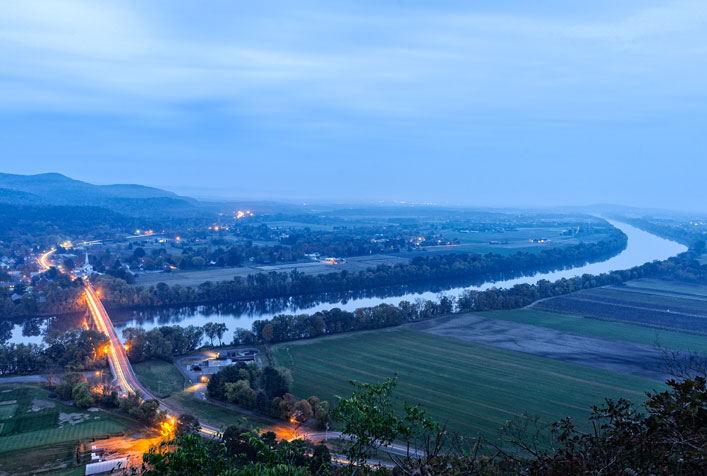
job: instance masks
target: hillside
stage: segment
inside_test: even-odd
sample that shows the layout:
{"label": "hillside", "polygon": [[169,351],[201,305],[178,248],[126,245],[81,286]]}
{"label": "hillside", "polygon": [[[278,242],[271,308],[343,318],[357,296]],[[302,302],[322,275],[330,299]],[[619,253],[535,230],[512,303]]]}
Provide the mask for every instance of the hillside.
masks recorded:
{"label": "hillside", "polygon": [[34,175],[20,175],[0,173],[0,203],[11,205],[79,206],[102,207],[116,212],[135,216],[173,214],[194,214],[199,205],[196,200],[156,188],[132,184],[96,185],[73,179],[57,173],[50,173]]}

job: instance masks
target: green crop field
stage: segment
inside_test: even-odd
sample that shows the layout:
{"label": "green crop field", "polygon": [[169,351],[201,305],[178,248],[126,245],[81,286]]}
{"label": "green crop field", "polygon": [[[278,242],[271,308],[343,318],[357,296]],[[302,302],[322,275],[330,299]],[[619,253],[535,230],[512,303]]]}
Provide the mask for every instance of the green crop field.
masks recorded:
{"label": "green crop field", "polygon": [[[702,284],[682,282],[679,281],[643,278],[627,282],[620,288],[627,291],[636,290],[648,290],[656,292],[675,293],[689,297],[707,299],[707,286]],[[707,255],[702,256],[707,257]]]}
{"label": "green crop field", "polygon": [[570,315],[531,309],[514,309],[516,310],[495,311],[476,313],[480,316],[549,328],[602,338],[620,340],[650,345],[658,344],[664,348],[682,351],[688,351],[707,352],[707,338],[701,335],[641,326],[632,324],[580,317],[576,315]]}
{"label": "green crop field", "polygon": [[609,286],[585,290],[540,301],[533,306],[535,309],[564,314],[573,314],[601,319],[617,321],[683,332],[707,334],[707,300],[703,294],[705,286],[688,286],[677,282],[652,280],[634,283],[630,282],[625,286]]}
{"label": "green crop field", "polygon": [[[123,431],[133,424],[103,412],[87,412],[59,401],[50,399],[47,391],[37,387],[21,386],[17,387],[0,387],[0,402],[16,400],[14,415],[6,415],[2,421],[3,427],[0,433],[0,453],[68,442],[103,434]],[[72,414],[76,418],[70,419],[66,417]]]}
{"label": "green crop field", "polygon": [[592,405],[602,403],[605,397],[626,397],[634,401],[643,401],[645,391],[663,388],[663,384],[643,379],[530,355],[470,343],[410,330],[397,328],[393,330],[360,333],[277,345],[271,350],[279,364],[292,370],[295,395],[300,398],[316,395],[323,399],[334,401],[334,395],[348,396],[351,391],[349,379],[369,382],[382,380],[397,374],[399,384],[397,393],[401,400],[420,404],[437,420],[448,425],[448,429],[472,436],[480,435],[492,439],[497,437],[499,428],[508,420],[526,413],[538,417],[544,422],[551,422],[572,415],[584,429]]}
{"label": "green crop field", "polygon": [[160,397],[165,397],[183,390],[185,386],[185,379],[183,375],[174,364],[158,360],[150,360],[133,365],[133,368],[140,381],[152,392]]}
{"label": "green crop field", "polygon": [[77,440],[98,435],[103,435],[110,433],[120,432],[124,429],[124,425],[115,420],[99,417],[101,421],[91,421],[59,428],[56,427],[38,430],[0,437],[0,452],[17,450],[39,446],[44,446],[62,442],[69,440]]}

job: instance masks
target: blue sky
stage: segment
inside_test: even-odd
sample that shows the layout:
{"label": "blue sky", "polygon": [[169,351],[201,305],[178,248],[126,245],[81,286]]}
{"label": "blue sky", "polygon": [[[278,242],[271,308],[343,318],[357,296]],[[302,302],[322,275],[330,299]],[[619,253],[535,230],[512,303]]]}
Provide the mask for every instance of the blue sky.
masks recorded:
{"label": "blue sky", "polygon": [[326,200],[396,200],[489,206],[582,204],[600,202],[682,209],[704,209],[707,168],[707,4],[703,1],[498,1],[333,1],[311,2],[54,1],[10,0],[0,10],[0,171],[15,173],[59,172],[95,183],[142,183],[202,197]]}

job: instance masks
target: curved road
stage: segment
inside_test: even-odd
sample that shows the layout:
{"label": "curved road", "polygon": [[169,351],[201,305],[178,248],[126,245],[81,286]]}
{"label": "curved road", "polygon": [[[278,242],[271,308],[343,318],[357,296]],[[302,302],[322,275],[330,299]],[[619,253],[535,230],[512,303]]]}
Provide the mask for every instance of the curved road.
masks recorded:
{"label": "curved road", "polygon": [[[155,396],[141,384],[135,375],[124,348],[115,330],[111,320],[98,295],[86,277],[84,279],[85,294],[90,311],[99,330],[109,337],[110,343],[105,349],[111,370],[122,392],[121,395],[126,395],[130,392],[140,394],[147,399],[153,399],[159,401],[159,407],[174,419],[180,413],[164,404],[159,398]],[[312,431],[301,427],[291,433],[290,438],[298,437],[313,440],[321,440],[330,438],[337,439],[349,439],[339,432],[324,432]],[[409,454],[418,455],[418,450],[410,449],[403,445],[393,444],[384,449],[388,452],[403,456]],[[201,433],[206,436],[214,438],[220,434],[219,429],[208,425],[201,424]],[[340,462],[345,462],[340,455],[336,455]]]}
{"label": "curved road", "polygon": [[[135,375],[124,348],[119,339],[111,320],[97,294],[86,277],[84,280],[85,294],[89,309],[99,330],[109,337],[110,343],[105,349],[111,370],[123,395],[134,393],[141,394],[144,398],[157,400],[160,404],[160,409],[164,410],[167,414],[175,417],[178,413],[167,406],[142,385]],[[217,435],[219,429],[202,424],[202,434],[212,437]]]}

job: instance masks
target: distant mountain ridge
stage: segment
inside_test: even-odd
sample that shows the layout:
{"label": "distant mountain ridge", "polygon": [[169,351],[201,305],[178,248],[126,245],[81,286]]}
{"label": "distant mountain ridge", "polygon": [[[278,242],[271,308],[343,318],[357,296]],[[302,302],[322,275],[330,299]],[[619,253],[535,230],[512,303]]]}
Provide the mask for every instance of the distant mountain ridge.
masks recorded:
{"label": "distant mountain ridge", "polygon": [[0,173],[0,203],[13,205],[82,206],[102,207],[117,212],[135,216],[146,215],[158,215],[166,213],[193,212],[200,203],[192,198],[180,196],[172,192],[147,186],[132,184],[96,185],[73,179],[57,173],[48,173],[33,175],[21,175]]}

